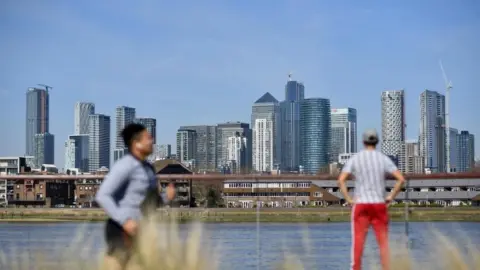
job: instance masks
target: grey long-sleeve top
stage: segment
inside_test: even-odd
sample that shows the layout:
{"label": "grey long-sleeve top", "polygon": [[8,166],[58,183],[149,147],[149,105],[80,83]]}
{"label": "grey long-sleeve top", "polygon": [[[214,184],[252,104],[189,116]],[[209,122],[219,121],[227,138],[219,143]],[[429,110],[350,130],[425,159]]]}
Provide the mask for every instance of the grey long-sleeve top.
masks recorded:
{"label": "grey long-sleeve top", "polygon": [[[139,160],[130,154],[128,154],[116,162],[110,171],[106,176],[99,189],[96,195],[96,201],[105,211],[110,218],[122,226],[129,218],[138,222],[142,217],[141,206],[147,195],[147,191],[152,188],[157,189],[157,180],[153,168],[148,162]],[[164,202],[167,202],[167,196],[163,192],[161,196]]]}

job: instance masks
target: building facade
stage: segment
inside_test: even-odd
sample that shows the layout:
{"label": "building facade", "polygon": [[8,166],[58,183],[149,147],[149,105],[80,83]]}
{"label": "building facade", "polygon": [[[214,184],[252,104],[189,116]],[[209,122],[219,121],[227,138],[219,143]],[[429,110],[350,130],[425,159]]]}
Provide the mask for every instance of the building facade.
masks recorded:
{"label": "building facade", "polygon": [[25,154],[30,156],[34,156],[37,150],[35,144],[35,134],[45,134],[49,133],[49,94],[48,90],[37,88],[28,88],[26,95],[26,147]]}
{"label": "building facade", "polygon": [[35,168],[40,168],[44,164],[54,164],[55,160],[54,149],[54,135],[49,133],[41,133],[39,134],[35,134],[34,139],[35,137],[35,147],[34,151],[35,161]]}
{"label": "building facade", "polygon": [[84,134],[88,134],[89,130],[89,115],[95,114],[95,107],[94,103],[88,102],[78,102],[75,104],[74,111],[74,134],[77,135]]}
{"label": "building facade", "polygon": [[184,164],[191,164],[194,160],[194,167],[196,167],[196,148],[197,150],[196,143],[196,131],[189,129],[179,129],[176,135],[177,143],[177,147],[176,151],[178,161]]}
{"label": "building facade", "polygon": [[405,144],[405,173],[416,174],[422,174],[425,172],[424,163],[424,159],[420,154],[420,150],[419,143],[416,141],[407,141]]}
{"label": "building facade", "polygon": [[281,145],[280,141],[281,135],[280,119],[281,121],[279,102],[271,94],[267,92],[254,103],[252,107],[251,123],[252,131],[252,162],[253,170],[260,172],[269,172],[278,168],[281,161]]}
{"label": "building facade", "polygon": [[280,103],[281,125],[280,124],[281,134],[280,142],[282,151],[280,168],[285,171],[298,171],[300,163],[300,103],[304,98],[305,89],[304,84],[294,80],[293,81],[289,75],[289,80],[285,86],[285,100]]}
{"label": "building facade", "polygon": [[457,156],[458,160],[457,167],[458,172],[467,172],[472,170],[475,166],[475,139],[473,134],[471,134],[467,131],[461,131],[457,138],[458,144],[458,151]]}
{"label": "building facade", "polygon": [[116,109],[116,127],[115,136],[116,140],[115,141],[114,158],[114,162],[118,160],[126,152],[126,148],[125,144],[121,135],[122,130],[128,125],[135,122],[136,118],[136,109],[131,107],[123,106],[118,106]]}
{"label": "building facade", "polygon": [[450,168],[451,172],[456,172],[458,171],[457,166],[458,168],[458,151],[459,153],[458,144],[458,136],[459,134],[458,129],[452,128],[450,128]]}
{"label": "building facade", "polygon": [[301,164],[305,173],[310,174],[315,174],[322,170],[328,173],[331,145],[331,114],[330,100],[321,98],[309,98],[303,100],[300,105],[300,141],[301,149],[300,154],[301,160]]}
{"label": "building facade", "polygon": [[382,130],[382,134],[381,151],[386,155],[398,160],[399,169],[403,172],[405,171],[404,150],[405,152],[405,131],[406,127],[405,116],[405,97],[404,90],[391,90],[389,91],[383,91],[381,97],[381,108]]}
{"label": "building facade", "polygon": [[420,151],[425,160],[425,167],[434,172],[445,172],[446,166],[446,146],[445,113],[445,96],[438,93],[437,91],[425,90],[420,96]]}
{"label": "building facade", "polygon": [[152,118],[136,118],[136,122],[143,125],[151,135],[153,139],[153,144],[156,144],[157,140],[156,139],[157,135],[156,130],[157,124],[156,119]]}
{"label": "building facade", "polygon": [[77,169],[81,172],[89,172],[89,135],[85,134],[79,135],[70,135],[65,143],[65,169]]}
{"label": "building facade", "polygon": [[110,168],[110,129],[111,125],[110,116],[105,115],[101,114],[94,114],[89,116],[89,171],[94,172],[98,171],[102,167]]}
{"label": "building facade", "polygon": [[195,155],[196,170],[203,172],[214,172],[217,168],[217,127],[210,125],[197,125],[195,126],[181,126],[180,129],[185,130],[194,130],[196,134],[195,137],[196,152]]}
{"label": "building facade", "polygon": [[248,141],[247,137],[239,132],[238,131],[235,135],[227,138],[227,164],[226,164],[229,168],[231,173],[249,173],[251,168],[251,153],[248,148]]}
{"label": "building facade", "polygon": [[350,108],[335,108],[331,110],[331,128],[332,136],[331,134],[332,145],[330,162],[338,162],[338,158],[340,154],[349,153],[357,153],[357,114],[356,109]]}
{"label": "building facade", "polygon": [[240,136],[245,138],[245,142],[246,144],[243,150],[246,157],[238,162],[242,162],[242,171],[246,172],[250,172],[252,168],[252,131],[248,123],[236,122],[228,122],[226,123],[222,123],[217,125],[217,138],[216,142],[217,148],[217,167],[223,169],[227,166],[231,166],[231,159],[229,147],[231,146],[230,142],[230,138]]}

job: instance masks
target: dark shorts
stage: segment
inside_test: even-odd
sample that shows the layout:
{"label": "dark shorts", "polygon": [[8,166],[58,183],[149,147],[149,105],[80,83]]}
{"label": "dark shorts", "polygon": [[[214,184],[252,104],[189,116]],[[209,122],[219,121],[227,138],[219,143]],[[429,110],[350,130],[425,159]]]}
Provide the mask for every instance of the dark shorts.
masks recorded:
{"label": "dark shorts", "polygon": [[127,259],[131,254],[134,242],[134,238],[127,234],[123,229],[121,225],[114,221],[109,218],[106,223],[105,232],[105,236],[107,248],[106,251],[109,256],[114,256],[120,259]]}

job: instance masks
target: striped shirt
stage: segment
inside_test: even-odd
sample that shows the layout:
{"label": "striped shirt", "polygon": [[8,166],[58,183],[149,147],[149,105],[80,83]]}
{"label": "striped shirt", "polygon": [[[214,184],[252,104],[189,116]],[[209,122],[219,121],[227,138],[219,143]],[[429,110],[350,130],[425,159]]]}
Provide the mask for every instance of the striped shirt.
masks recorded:
{"label": "striped shirt", "polygon": [[386,173],[392,173],[397,170],[397,168],[390,158],[377,150],[363,150],[350,158],[345,165],[342,171],[354,175],[355,185],[354,199],[356,203],[385,203],[385,191]]}

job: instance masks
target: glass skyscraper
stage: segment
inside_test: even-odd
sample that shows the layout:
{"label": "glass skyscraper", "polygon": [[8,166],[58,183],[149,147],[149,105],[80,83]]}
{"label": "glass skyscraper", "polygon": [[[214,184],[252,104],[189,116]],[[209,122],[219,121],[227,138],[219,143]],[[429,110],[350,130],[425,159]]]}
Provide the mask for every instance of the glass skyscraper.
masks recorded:
{"label": "glass skyscraper", "polygon": [[299,124],[300,120],[300,103],[304,98],[304,94],[305,88],[303,84],[290,79],[285,86],[285,100],[280,103],[281,123],[280,127],[281,131],[281,140],[280,140],[282,152],[280,165],[282,170],[291,171],[297,171],[300,164],[300,128]]}
{"label": "glass skyscraper", "polygon": [[331,108],[329,99],[317,98],[309,98],[300,102],[300,148],[301,166],[303,166],[303,171],[308,174],[315,174],[321,170],[328,173],[329,158],[331,145]]}
{"label": "glass skyscraper", "polygon": [[[36,134],[49,134],[49,94],[48,90],[37,88],[28,88],[26,95],[26,149],[25,154],[33,157],[38,150],[35,144],[35,138]],[[53,145],[47,145],[45,147],[51,147],[51,149],[42,149],[41,153],[42,152],[54,152]]]}

